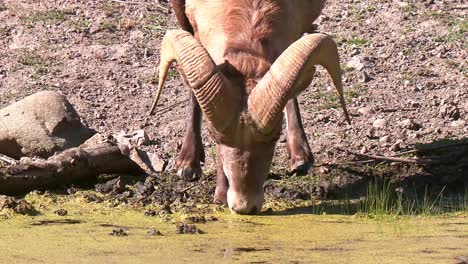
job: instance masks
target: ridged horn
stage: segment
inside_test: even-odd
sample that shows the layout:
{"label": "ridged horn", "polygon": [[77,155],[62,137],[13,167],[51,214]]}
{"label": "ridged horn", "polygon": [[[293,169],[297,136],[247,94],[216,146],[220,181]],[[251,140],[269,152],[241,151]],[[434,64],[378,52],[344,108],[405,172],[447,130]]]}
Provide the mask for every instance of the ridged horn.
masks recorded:
{"label": "ridged horn", "polygon": [[344,99],[341,78],[341,72],[338,53],[336,45],[332,38],[324,34],[315,33],[303,37],[295,42],[283,52],[273,64],[269,70],[253,90],[248,101],[248,110],[259,130],[264,134],[269,134],[281,120],[282,116],[282,112],[288,100],[296,96],[306,88],[312,80],[315,70],[315,65],[322,65],[330,75],[339,94],[339,99],[347,122],[350,123],[350,120]]}
{"label": "ridged horn", "polygon": [[177,63],[179,71],[184,75],[198,102],[206,118],[214,129],[219,132],[223,132],[229,125],[232,120],[240,111],[240,96],[239,91],[236,91],[228,80],[218,70],[216,65],[207,51],[190,33],[182,30],[170,30],[166,32],[161,44],[161,54],[159,70],[159,80],[157,97],[150,112],[153,113],[160,93],[164,85],[168,71],[174,61]]}

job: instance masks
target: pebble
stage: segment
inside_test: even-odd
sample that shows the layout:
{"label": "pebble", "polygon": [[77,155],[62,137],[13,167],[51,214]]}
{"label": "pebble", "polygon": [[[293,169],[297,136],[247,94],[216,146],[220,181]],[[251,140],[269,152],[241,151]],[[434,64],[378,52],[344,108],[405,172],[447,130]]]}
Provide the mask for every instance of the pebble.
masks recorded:
{"label": "pebble", "polygon": [[439,112],[442,117],[451,119],[452,120],[457,120],[461,117],[459,109],[455,106],[445,104],[440,107]]}
{"label": "pebble", "polygon": [[407,129],[412,130],[417,130],[421,128],[421,125],[417,123],[412,119],[406,119],[401,122],[401,126]]}
{"label": "pebble", "polygon": [[365,66],[361,61],[361,59],[357,56],[353,56],[347,63],[347,67],[352,68],[353,68],[359,71],[363,69]]}
{"label": "pebble", "polygon": [[460,127],[464,127],[465,125],[465,121],[463,120],[459,120],[451,122],[451,126],[454,127],[458,127],[456,128]]}
{"label": "pebble", "polygon": [[364,108],[360,108],[357,110],[359,114],[364,115],[362,116],[367,116],[367,117],[371,116],[375,114],[375,111],[370,107],[362,107]]}
{"label": "pebble", "polygon": [[366,71],[363,71],[360,77],[360,82],[365,83],[369,82],[371,79]]}
{"label": "pebble", "polygon": [[159,230],[152,228],[154,229],[149,230],[147,233],[148,236],[161,236],[163,235]]}
{"label": "pebble", "polygon": [[384,119],[376,119],[373,123],[373,127],[378,128],[383,128],[387,126],[387,121]]}
{"label": "pebble", "polygon": [[66,209],[58,209],[54,211],[54,213],[60,216],[66,216],[68,213]]}
{"label": "pebble", "polygon": [[391,141],[391,137],[387,135],[382,137],[379,139],[380,144],[381,143],[390,143]]}

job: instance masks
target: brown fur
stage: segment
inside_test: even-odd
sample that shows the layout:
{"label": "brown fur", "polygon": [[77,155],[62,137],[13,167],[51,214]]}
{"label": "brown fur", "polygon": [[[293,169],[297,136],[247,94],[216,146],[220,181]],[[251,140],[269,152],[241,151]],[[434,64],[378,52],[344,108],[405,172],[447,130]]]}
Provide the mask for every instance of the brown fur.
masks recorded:
{"label": "brown fur", "polygon": [[[218,69],[235,89],[242,89],[245,99],[278,57],[288,46],[310,30],[312,23],[319,15],[324,5],[324,0],[171,0],[178,20],[184,30],[192,33],[208,52],[218,67]],[[256,133],[254,124],[250,124],[249,117],[241,114],[238,121],[233,123],[226,131],[215,131],[212,127],[208,127],[217,144],[217,185],[215,193],[215,200],[229,203],[231,210],[240,213],[254,213],[260,210],[263,199],[263,184],[270,167],[275,145],[281,129],[280,125],[273,130],[276,132],[267,137],[260,133]],[[292,164],[310,164],[313,160],[302,126],[296,99],[292,99],[286,108],[288,124],[288,150]],[[186,157],[196,157],[198,147],[183,147],[181,154],[182,159],[180,169],[189,174],[199,170],[199,159]],[[200,126],[188,125],[196,130],[188,129],[184,145],[200,145]],[[200,115],[200,113],[192,110],[192,115]],[[200,122],[198,118],[192,118],[192,122]]]}

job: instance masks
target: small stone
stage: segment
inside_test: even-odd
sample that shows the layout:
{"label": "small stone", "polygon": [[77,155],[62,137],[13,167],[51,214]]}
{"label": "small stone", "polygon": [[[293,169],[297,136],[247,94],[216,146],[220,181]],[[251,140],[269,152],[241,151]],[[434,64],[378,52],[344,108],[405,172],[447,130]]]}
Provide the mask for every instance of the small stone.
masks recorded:
{"label": "small stone", "polygon": [[103,119],[104,117],[102,114],[102,113],[96,111],[94,114],[94,117],[97,119]]}
{"label": "small stone", "polygon": [[359,71],[363,69],[366,66],[361,62],[361,58],[360,60],[359,56],[353,56],[347,63],[347,67],[352,68],[353,68]]}
{"label": "small stone", "polygon": [[360,76],[360,82],[365,83],[369,82],[371,79],[366,71],[363,71],[361,75]]}
{"label": "small stone", "polygon": [[387,121],[384,119],[376,119],[373,123],[373,127],[378,128],[385,128],[387,125]]}
{"label": "small stone", "polygon": [[392,151],[397,151],[401,150],[401,145],[400,145],[401,143],[397,141],[395,144],[391,145],[389,149]]}
{"label": "small stone", "polygon": [[351,53],[350,55],[353,56],[359,55],[361,52],[362,51],[358,48],[354,48]]}
{"label": "small stone", "polygon": [[113,229],[111,233],[110,234],[110,235],[115,236],[119,236],[119,237],[123,236],[127,236],[127,233],[121,228],[117,229]]}
{"label": "small stone", "polygon": [[25,215],[34,215],[38,213],[34,206],[25,200],[3,195],[0,195],[0,211],[2,210],[9,209],[11,210],[15,213]]}
{"label": "small stone", "polygon": [[205,232],[201,230],[194,225],[180,224],[181,225],[176,226],[176,234],[204,234]]}
{"label": "small stone", "polygon": [[415,101],[412,100],[408,101],[408,103],[411,107],[416,108],[417,108],[421,107],[420,103],[419,103]]}
{"label": "small stone", "polygon": [[322,122],[328,122],[330,118],[328,115],[322,114],[318,114],[316,118],[317,121]]}
{"label": "small stone", "polygon": [[66,209],[58,209],[54,211],[54,213],[60,216],[66,216],[68,213]]}
{"label": "small stone", "polygon": [[454,128],[463,127],[465,126],[465,121],[463,120],[459,120],[451,122],[451,127],[456,127]]}
{"label": "small stone", "polygon": [[402,121],[401,124],[402,127],[411,130],[419,130],[421,127],[421,125],[417,123],[412,119],[406,119]]}
{"label": "small stone", "polygon": [[149,230],[147,233],[148,236],[163,236],[163,235],[159,230],[152,228],[154,229]]}
{"label": "small stone", "polygon": [[375,111],[370,107],[362,107],[364,108],[360,108],[357,110],[359,114],[360,114],[367,117],[371,116],[375,114]]}
{"label": "small stone", "polygon": [[360,151],[361,154],[364,154],[368,152],[368,150],[367,146],[363,146]]}
{"label": "small stone", "polygon": [[218,221],[218,218],[214,216],[211,216],[207,219],[210,221]]}
{"label": "small stone", "polygon": [[380,144],[381,143],[390,143],[391,141],[391,137],[387,135],[382,137],[379,139]]}
{"label": "small stone", "polygon": [[455,106],[445,104],[440,107],[439,112],[442,117],[451,119],[452,120],[457,120],[461,117],[459,109]]}
{"label": "small stone", "polygon": [[147,151],[147,155],[152,168],[153,168],[154,171],[159,172],[164,172],[165,169],[168,163],[168,161],[160,158],[159,157],[158,155],[148,152]]}
{"label": "small stone", "polygon": [[144,213],[146,217],[147,216],[153,217],[157,215],[157,212],[155,210],[151,209],[148,210]]}
{"label": "small stone", "polygon": [[327,167],[323,166],[320,166],[318,169],[319,173],[322,174],[326,174],[330,171]]}
{"label": "small stone", "polygon": [[417,133],[412,133],[408,135],[408,139],[411,140],[415,140],[420,138],[421,136],[421,134],[416,132]]}
{"label": "small stone", "polygon": [[121,180],[120,176],[116,178],[108,181],[105,183],[100,184],[96,184],[95,189],[97,192],[104,193],[120,193],[124,191],[125,189],[125,183]]}

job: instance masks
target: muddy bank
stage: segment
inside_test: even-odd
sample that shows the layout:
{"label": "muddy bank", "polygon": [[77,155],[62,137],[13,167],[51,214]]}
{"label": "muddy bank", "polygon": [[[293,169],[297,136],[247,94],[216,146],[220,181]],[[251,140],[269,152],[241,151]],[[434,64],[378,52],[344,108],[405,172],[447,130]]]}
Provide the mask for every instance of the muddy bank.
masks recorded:
{"label": "muddy bank", "polygon": [[[142,263],[156,259],[162,262],[184,263],[188,261],[203,262],[208,258],[218,261],[236,261],[254,263],[286,262],[305,263],[316,261],[327,263],[334,263],[338,260],[346,259],[349,263],[393,263],[397,262],[424,263],[459,263],[466,257],[468,222],[466,213],[442,217],[396,218],[385,217],[379,220],[339,215],[315,215],[303,211],[293,215],[275,214],[267,216],[247,216],[237,217],[224,210],[208,214],[206,218],[216,217],[217,221],[190,223],[192,214],[175,214],[170,218],[164,218],[145,216],[143,211],[129,208],[125,206],[111,207],[109,203],[93,203],[84,207],[79,200],[65,200],[59,196],[51,196],[48,200],[32,196],[27,198],[36,206],[42,205],[43,213],[33,218],[15,217],[5,220],[0,220],[0,252],[4,261],[13,262],[55,262],[72,263],[79,259],[83,261],[134,263]],[[59,207],[68,211],[68,216],[60,216],[53,213]],[[190,231],[193,225],[204,233],[188,234],[179,230]]]}

